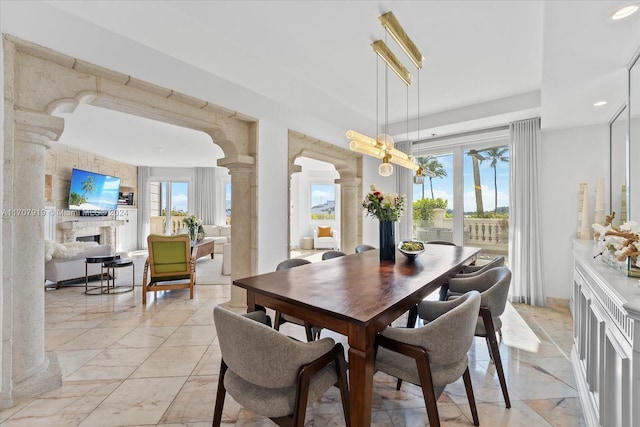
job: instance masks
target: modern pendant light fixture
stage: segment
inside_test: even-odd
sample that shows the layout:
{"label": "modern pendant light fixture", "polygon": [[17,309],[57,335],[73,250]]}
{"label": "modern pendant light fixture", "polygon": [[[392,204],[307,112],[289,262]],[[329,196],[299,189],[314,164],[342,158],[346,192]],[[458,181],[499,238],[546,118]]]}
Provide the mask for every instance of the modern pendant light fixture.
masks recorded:
{"label": "modern pendant light fixture", "polygon": [[[425,171],[415,162],[413,157],[395,148],[393,138],[385,133],[378,135],[375,139],[349,129],[346,134],[350,141],[350,149],[382,160],[379,166],[379,175],[384,176],[389,176],[394,172],[392,163],[417,172],[414,180],[423,179]],[[392,12],[387,12],[378,18],[387,32],[398,44],[411,60],[419,71],[422,67],[423,56],[396,19]],[[384,61],[387,67],[393,71],[403,82],[407,87],[411,85],[412,78],[411,74],[398,58],[392,52],[383,40],[376,40],[371,45],[376,54]]]}
{"label": "modern pendant light fixture", "polygon": [[632,15],[637,12],[640,8],[640,3],[631,3],[619,8],[611,14],[611,20],[620,20],[628,17]]}

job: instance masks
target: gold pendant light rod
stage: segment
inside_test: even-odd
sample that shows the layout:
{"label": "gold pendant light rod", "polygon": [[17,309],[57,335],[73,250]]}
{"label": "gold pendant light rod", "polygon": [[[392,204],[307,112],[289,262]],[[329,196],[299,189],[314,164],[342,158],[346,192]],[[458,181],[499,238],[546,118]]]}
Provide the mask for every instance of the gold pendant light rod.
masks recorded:
{"label": "gold pendant light rod", "polygon": [[418,69],[422,68],[423,55],[406,33],[393,13],[390,11],[379,17],[380,22],[386,30],[388,34],[390,34]]}
{"label": "gold pendant light rod", "polygon": [[409,72],[395,55],[389,48],[382,40],[378,40],[371,44],[373,49],[378,55],[398,76],[407,86],[411,85],[411,75]]}
{"label": "gold pendant light rod", "polygon": [[[426,171],[414,162],[415,158],[395,148],[393,140],[389,135],[378,135],[375,139],[355,131],[350,130],[345,134],[350,141],[350,149],[382,160],[382,164],[379,165],[379,173],[383,176],[390,176],[393,172],[393,163],[416,172],[416,179],[422,183],[425,175],[432,176],[431,171]],[[415,45],[409,38],[402,28],[392,12],[387,12],[379,17],[380,22],[386,30],[395,40],[419,70],[422,68],[422,55]],[[411,85],[412,76],[409,71],[382,40],[377,40],[371,44],[374,51],[398,76],[407,86]],[[387,78],[385,72],[385,83]]]}

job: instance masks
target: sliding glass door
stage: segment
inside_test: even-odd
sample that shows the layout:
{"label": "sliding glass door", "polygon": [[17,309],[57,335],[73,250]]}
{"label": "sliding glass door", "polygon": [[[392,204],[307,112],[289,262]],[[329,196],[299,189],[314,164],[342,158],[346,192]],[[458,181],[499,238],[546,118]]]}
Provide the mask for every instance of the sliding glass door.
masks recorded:
{"label": "sliding glass door", "polygon": [[433,177],[425,176],[423,183],[414,185],[413,198],[413,216],[414,236],[420,241],[440,241],[453,242],[454,191],[453,184],[453,153],[444,153],[443,154],[429,155],[417,158],[418,163],[425,169],[436,175]]}
{"label": "sliding glass door", "polygon": [[184,181],[150,181],[150,230],[152,234],[164,234],[169,235],[176,234],[184,228],[183,218],[188,215],[189,197],[189,183]]}
{"label": "sliding glass door", "polygon": [[507,256],[508,251],[509,197],[509,149],[507,135],[499,137],[485,138],[481,141],[470,140],[456,144],[442,140],[439,145],[423,143],[414,146],[414,154],[423,168],[433,172],[434,177],[425,176],[424,184],[414,184],[413,195],[413,222],[415,238],[424,241],[443,241],[461,245],[481,247],[480,261],[500,255]]}

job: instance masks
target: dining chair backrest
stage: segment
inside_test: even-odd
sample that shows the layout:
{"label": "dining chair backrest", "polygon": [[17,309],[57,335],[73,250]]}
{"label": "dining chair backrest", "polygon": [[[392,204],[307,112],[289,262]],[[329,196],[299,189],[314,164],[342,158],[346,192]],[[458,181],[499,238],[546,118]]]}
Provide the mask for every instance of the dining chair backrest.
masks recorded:
{"label": "dining chair backrest", "polygon": [[339,257],[346,256],[346,253],[345,253],[341,251],[331,250],[323,253],[322,258],[322,260],[326,260]]}
{"label": "dining chair backrest", "polygon": [[498,267],[503,267],[505,263],[505,256],[499,256],[492,259],[487,263],[482,265],[471,265],[463,266],[461,273],[456,276],[461,277],[466,277],[471,274],[475,275],[483,273],[485,271]]}
{"label": "dining chair backrest", "polygon": [[299,266],[312,263],[308,260],[303,258],[291,258],[293,259],[288,259],[279,263],[276,267],[276,271],[288,270],[288,269]]}
{"label": "dining chair backrest", "polygon": [[214,320],[222,357],[230,370],[252,384],[271,389],[277,389],[291,386],[296,383],[299,369],[303,365],[311,362],[331,350],[335,344],[332,338],[323,338],[319,340],[306,343],[295,340],[259,322],[242,316],[230,310],[217,305],[214,309]]}
{"label": "dining chair backrest", "polygon": [[434,244],[443,245],[456,246],[455,243],[449,241],[439,240],[434,240],[426,242],[426,244]]}
{"label": "dining chair backrest", "polygon": [[449,288],[451,292],[461,294],[471,290],[475,290],[481,293],[481,307],[487,307],[491,312],[492,317],[497,317],[504,313],[506,305],[512,275],[510,270],[505,267],[497,267],[471,277],[456,277],[449,279]]}
{"label": "dining chair backrest", "polygon": [[370,245],[363,244],[361,245],[356,246],[355,251],[355,253],[361,253],[367,251],[376,249],[376,248]]}

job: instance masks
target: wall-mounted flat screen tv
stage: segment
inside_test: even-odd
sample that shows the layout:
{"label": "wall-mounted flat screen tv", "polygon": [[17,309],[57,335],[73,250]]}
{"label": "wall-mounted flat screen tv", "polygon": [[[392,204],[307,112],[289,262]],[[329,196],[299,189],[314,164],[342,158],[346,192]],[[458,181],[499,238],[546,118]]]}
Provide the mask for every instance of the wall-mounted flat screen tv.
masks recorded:
{"label": "wall-mounted flat screen tv", "polygon": [[87,212],[94,212],[99,213],[117,209],[120,186],[120,178],[73,168],[72,173],[69,196],[69,209]]}

